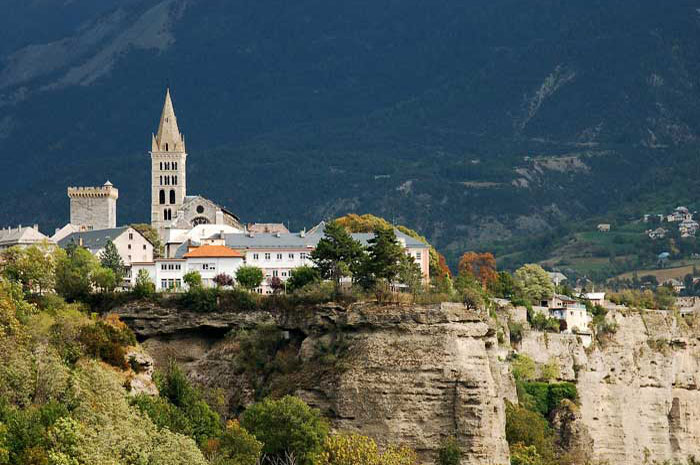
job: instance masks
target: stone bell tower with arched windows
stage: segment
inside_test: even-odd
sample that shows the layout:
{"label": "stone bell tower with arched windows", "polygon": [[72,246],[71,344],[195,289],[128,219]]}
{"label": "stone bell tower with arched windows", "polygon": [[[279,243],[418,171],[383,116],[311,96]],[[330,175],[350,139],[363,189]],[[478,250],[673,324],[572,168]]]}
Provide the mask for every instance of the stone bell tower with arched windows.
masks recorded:
{"label": "stone bell tower with arched windows", "polygon": [[164,105],[157,134],[152,136],[152,148],[150,152],[152,163],[152,211],[151,224],[163,236],[164,229],[177,217],[177,213],[182,207],[186,197],[186,160],[187,156],[184,137],[179,130],[169,89],[166,93]]}

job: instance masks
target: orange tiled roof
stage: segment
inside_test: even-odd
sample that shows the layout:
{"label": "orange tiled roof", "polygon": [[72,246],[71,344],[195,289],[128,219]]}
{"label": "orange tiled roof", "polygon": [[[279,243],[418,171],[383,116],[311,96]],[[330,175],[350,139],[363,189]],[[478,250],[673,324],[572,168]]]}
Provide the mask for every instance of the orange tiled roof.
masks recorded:
{"label": "orange tiled roof", "polygon": [[225,257],[240,258],[244,258],[243,254],[228,247],[219,245],[204,245],[191,250],[183,256],[186,258],[220,258]]}

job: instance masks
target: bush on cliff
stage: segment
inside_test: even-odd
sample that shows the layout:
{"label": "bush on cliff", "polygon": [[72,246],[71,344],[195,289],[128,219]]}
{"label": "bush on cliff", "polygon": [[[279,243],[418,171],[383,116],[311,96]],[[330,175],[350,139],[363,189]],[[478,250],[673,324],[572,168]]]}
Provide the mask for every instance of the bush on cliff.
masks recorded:
{"label": "bush on cliff", "polygon": [[292,396],[286,396],[278,400],[267,399],[248,408],[241,417],[241,425],[258,439],[264,443],[264,453],[270,456],[282,458],[288,455],[293,455],[300,465],[311,465],[314,457],[321,452],[329,430],[326,420],[322,418],[319,410],[311,408],[300,399]]}
{"label": "bush on cliff", "polygon": [[438,465],[459,465],[461,462],[462,452],[459,444],[454,437],[449,437],[441,442],[438,454]]}
{"label": "bush on cliff", "polygon": [[537,453],[541,456],[545,463],[553,463],[554,459],[554,440],[552,431],[546,419],[538,412],[530,410],[523,406],[506,402],[506,438],[511,448],[520,443],[525,446],[531,446],[535,448]]}
{"label": "bush on cliff", "polygon": [[376,442],[371,438],[357,434],[340,434],[331,436],[325,440],[322,452],[315,457],[313,465],[414,465],[418,463],[415,452],[405,447],[390,446],[385,451],[380,452]]}

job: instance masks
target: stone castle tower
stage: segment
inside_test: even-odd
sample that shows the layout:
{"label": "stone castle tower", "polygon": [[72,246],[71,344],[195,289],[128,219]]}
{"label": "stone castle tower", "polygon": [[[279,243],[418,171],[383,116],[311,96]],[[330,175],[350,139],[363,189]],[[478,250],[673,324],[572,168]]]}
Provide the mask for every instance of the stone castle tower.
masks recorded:
{"label": "stone castle tower", "polygon": [[118,190],[108,180],[102,187],[69,187],[67,191],[70,202],[70,224],[90,230],[112,229],[116,227],[117,218],[117,210],[116,206],[118,197]]}
{"label": "stone castle tower", "polygon": [[152,161],[152,211],[151,224],[162,234],[164,229],[171,221],[176,219],[178,210],[180,210],[186,197],[186,160],[187,156],[184,137],[179,130],[169,89],[166,93],[165,101],[157,134],[152,136],[152,148],[150,152]]}

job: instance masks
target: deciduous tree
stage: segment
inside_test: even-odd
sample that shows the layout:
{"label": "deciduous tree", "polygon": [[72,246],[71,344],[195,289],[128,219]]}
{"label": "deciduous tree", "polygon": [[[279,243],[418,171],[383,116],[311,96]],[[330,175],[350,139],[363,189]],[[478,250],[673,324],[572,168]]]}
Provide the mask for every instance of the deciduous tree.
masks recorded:
{"label": "deciduous tree", "polygon": [[465,273],[469,274],[479,281],[484,289],[497,280],[498,276],[496,269],[496,260],[492,253],[485,253],[467,252],[461,256],[458,268],[460,274]]}
{"label": "deciduous tree", "polygon": [[80,300],[86,298],[91,292],[92,288],[91,277],[93,273],[99,266],[99,262],[89,251],[84,248],[75,246],[76,247],[70,247],[63,253],[59,252],[56,264],[56,292],[68,301]]}
{"label": "deciduous tree", "polygon": [[262,284],[264,277],[263,270],[257,267],[251,266],[242,266],[237,270],[236,277],[236,281],[244,288],[251,291],[257,288]]}
{"label": "deciduous tree", "polygon": [[529,300],[535,302],[552,297],[554,290],[554,285],[550,279],[546,271],[536,264],[528,264],[516,270],[514,278],[517,291],[521,297]]}
{"label": "deciduous tree", "polygon": [[319,453],[328,434],[329,428],[326,422],[322,417],[319,410],[311,408],[300,399],[292,396],[286,396],[278,400],[266,399],[259,403],[254,404],[243,413],[241,420],[242,426],[264,444],[264,453],[279,457],[284,457],[286,453],[293,454],[299,461],[299,465],[311,465],[314,456]]}

